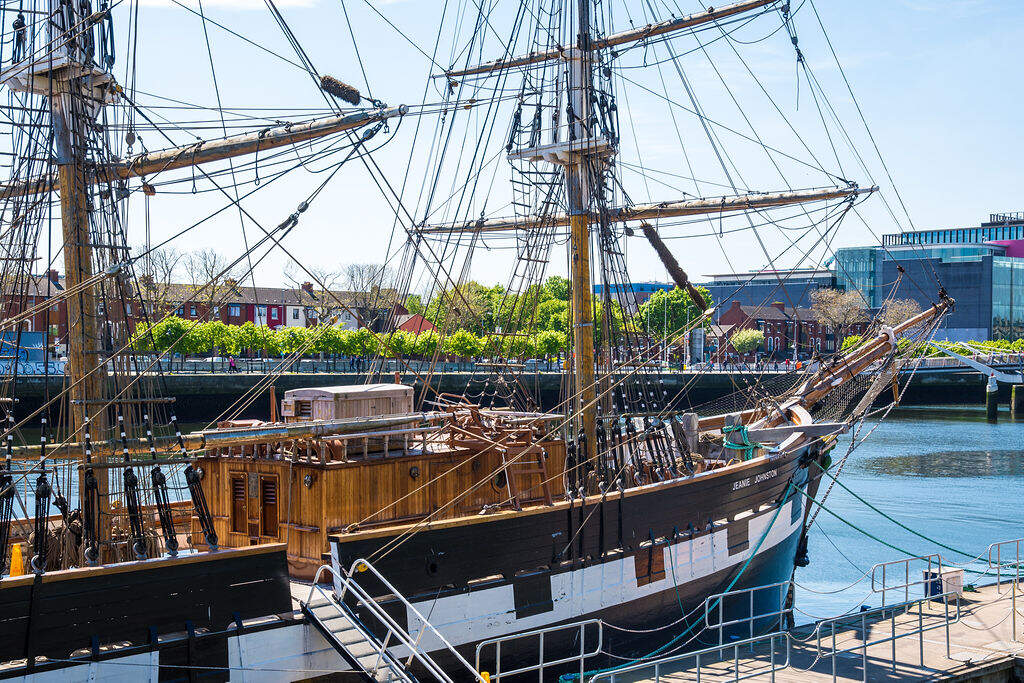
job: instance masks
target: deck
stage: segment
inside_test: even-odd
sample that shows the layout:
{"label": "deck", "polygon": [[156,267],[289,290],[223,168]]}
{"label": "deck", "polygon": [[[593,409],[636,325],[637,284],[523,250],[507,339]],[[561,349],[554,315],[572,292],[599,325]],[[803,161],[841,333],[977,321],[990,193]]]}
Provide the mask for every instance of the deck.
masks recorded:
{"label": "deck", "polygon": [[[598,677],[602,680],[636,683],[651,681],[722,681],[745,680],[790,682],[863,681],[983,680],[988,681],[1014,680],[1014,669],[1021,670],[1015,659],[1021,653],[1024,641],[1024,586],[1017,587],[1015,623],[1011,584],[1004,581],[1001,587],[992,584],[964,594],[959,603],[959,616],[956,602],[950,602],[948,620],[941,601],[930,601],[919,616],[916,608],[902,614],[878,615],[862,620],[856,613],[836,627],[833,645],[831,624],[817,627],[822,636],[820,648],[814,625],[799,628],[772,640],[769,636],[738,647],[727,646],[721,662],[718,653],[703,654],[698,672],[695,654],[681,655],[677,661],[646,666],[642,669]],[[775,669],[773,673],[770,643],[774,645]],[[787,640],[790,660],[785,666]]]}

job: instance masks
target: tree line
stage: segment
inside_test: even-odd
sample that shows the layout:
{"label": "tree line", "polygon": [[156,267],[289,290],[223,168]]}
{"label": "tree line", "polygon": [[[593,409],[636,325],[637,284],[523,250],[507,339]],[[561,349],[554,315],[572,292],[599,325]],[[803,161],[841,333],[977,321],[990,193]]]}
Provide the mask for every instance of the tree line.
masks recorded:
{"label": "tree line", "polygon": [[401,330],[377,334],[365,328],[348,330],[336,326],[271,328],[248,322],[241,325],[228,325],[220,321],[195,322],[172,315],[152,325],[138,324],[134,339],[134,349],[140,353],[175,353],[183,356],[206,355],[273,357],[294,354],[328,357],[386,357],[390,358],[433,357],[436,353],[466,359],[484,356],[534,358],[552,358],[565,351],[567,344],[566,334],[555,330],[543,330],[527,336],[479,336],[465,330],[459,330],[443,338],[435,331],[425,331],[417,334]]}

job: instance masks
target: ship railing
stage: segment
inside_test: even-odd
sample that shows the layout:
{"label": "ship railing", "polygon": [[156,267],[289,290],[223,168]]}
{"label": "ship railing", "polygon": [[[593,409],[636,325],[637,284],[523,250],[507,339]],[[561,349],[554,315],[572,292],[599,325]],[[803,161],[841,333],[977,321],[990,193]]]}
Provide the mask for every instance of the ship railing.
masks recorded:
{"label": "ship railing", "polygon": [[[677,680],[684,663],[692,660],[692,666],[684,668],[693,669],[698,683],[702,680],[702,666],[710,668],[703,674],[716,682],[727,681],[739,681],[755,678],[774,681],[776,673],[789,668],[793,640],[788,632],[774,632],[749,639],[739,640],[728,644],[720,645],[643,662],[639,662],[599,672],[586,679],[588,683],[604,680],[614,683],[620,680],[634,680],[638,678],[655,683],[665,680]],[[753,659],[745,656],[741,661],[740,650],[747,648],[760,653],[759,658]],[[730,650],[732,663],[727,670],[722,663]],[[708,660],[713,660],[713,664],[707,665]]]}
{"label": "ship railing", "polygon": [[[355,574],[368,571],[384,584],[392,595],[420,620],[421,624],[437,636],[445,646],[479,683],[485,683],[482,678],[410,603],[366,560],[357,560],[347,574],[340,575],[328,565],[321,566],[316,573],[311,587],[307,604],[311,604],[315,593],[324,597],[344,615],[360,633],[377,654],[374,670],[391,658],[388,652],[389,648],[404,647],[410,653],[405,663],[406,668],[415,660],[434,678],[445,683],[454,683],[454,679],[461,679],[465,676],[461,674],[453,678],[418,644],[424,630],[414,637],[394,620],[372,596],[355,580]],[[361,621],[342,607],[347,596],[377,621],[386,631],[382,641],[372,637]],[[336,597],[330,596],[319,584],[325,571],[335,577]]]}
{"label": "ship railing", "polygon": [[[941,555],[935,554],[908,557],[873,565],[871,569],[871,591],[881,595],[881,605],[885,606],[887,593],[894,591],[900,591],[904,592],[903,603],[911,601],[911,587],[927,584],[933,581],[934,577],[942,575],[943,565]],[[921,578],[912,577],[912,570],[921,569]]]}
{"label": "ship railing", "polygon": [[[588,659],[598,656],[603,648],[603,621],[599,619],[588,619],[577,622],[506,635],[482,641],[476,647],[475,665],[477,671],[484,671],[486,663],[483,650],[494,647],[493,671],[489,671],[489,680],[496,683],[503,677],[513,677],[537,671],[538,681],[543,682],[546,669],[571,663],[578,663],[580,679],[582,681],[586,669],[585,664]],[[501,658],[503,644],[524,639],[536,639],[538,655],[537,663],[506,671],[502,669]],[[579,651],[569,656],[550,660],[545,660],[545,645],[554,637],[572,637],[573,630],[579,645]],[[587,647],[588,630],[592,634],[595,641],[592,649]]]}
{"label": "ship railing", "polygon": [[[924,633],[944,628],[946,655],[950,657],[950,626],[958,622],[961,616],[960,595],[955,591],[924,597],[819,621],[813,632],[818,660],[831,659],[832,680],[837,682],[837,659],[843,655],[860,655],[862,662],[862,681],[866,683],[869,679],[868,648],[891,642],[891,656],[889,662],[894,675],[897,668],[896,644],[898,640],[918,635],[919,663],[924,667]],[[883,633],[874,638],[871,634],[871,627],[882,624],[887,621],[889,625],[888,633]],[[851,633],[855,642],[846,648],[839,641],[839,633]],[[909,613],[917,618],[897,624],[897,618]],[[932,604],[940,601],[943,609],[933,612]]]}
{"label": "ship railing", "polygon": [[[429,631],[443,646],[459,665],[471,674],[472,678],[481,683],[487,682],[480,674],[407,598],[394,586],[366,559],[357,559],[351,565],[346,580],[342,579],[342,589],[339,595],[339,601],[345,598],[346,588],[359,592],[373,605],[372,609],[381,614],[390,626],[398,631],[397,635],[411,641],[411,645],[403,642],[415,653],[421,653],[422,657],[433,662],[420,646],[419,642],[425,632]],[[418,620],[420,625],[414,641],[409,633],[395,622],[383,609],[354,579],[357,573],[371,573],[387,590],[392,598],[401,603]],[[438,680],[451,681],[447,674],[441,673]],[[460,673],[454,678],[463,680],[464,674]]]}
{"label": "ship railing", "polygon": [[997,591],[1002,594],[1004,569],[1012,569],[1012,579],[1006,579],[1011,586],[1011,596],[1012,634],[1013,640],[1017,641],[1017,616],[1016,597],[1020,577],[1021,557],[1021,544],[1024,543],[1024,537],[990,544],[987,551],[988,565],[989,570],[995,569]]}
{"label": "ship railing", "polygon": [[[792,588],[792,580],[779,582],[729,591],[708,596],[704,602],[704,613],[705,629],[711,631],[718,630],[719,647],[725,647],[725,633],[727,629],[738,629],[746,625],[748,632],[748,640],[755,639],[755,624],[773,617],[777,620],[777,630],[782,630],[784,617],[794,611],[786,604],[789,592]],[[726,610],[734,612],[742,607],[731,607],[741,600],[746,603],[747,610],[744,615],[725,621]],[[755,613],[755,604],[778,597],[777,608],[774,601],[767,611]],[[716,614],[718,621],[711,621]]]}

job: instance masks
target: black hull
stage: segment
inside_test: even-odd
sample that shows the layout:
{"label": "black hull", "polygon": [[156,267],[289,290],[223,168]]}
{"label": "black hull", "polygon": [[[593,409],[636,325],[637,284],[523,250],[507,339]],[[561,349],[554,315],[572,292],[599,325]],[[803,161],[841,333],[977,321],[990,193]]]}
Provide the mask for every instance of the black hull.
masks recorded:
{"label": "black hull", "polygon": [[[701,608],[707,597],[725,591],[741,571],[738,569],[727,569],[695,581],[683,582],[672,588],[647,597],[583,615],[577,619],[551,623],[556,626],[589,619],[601,619],[605,624],[602,650],[617,655],[588,658],[585,663],[588,671],[625,664],[624,658],[638,658],[655,654],[666,655],[718,645],[718,631],[702,630],[704,614]],[[736,590],[787,581],[791,578],[794,559],[801,532],[797,531],[788,536],[784,542],[754,557],[730,590]],[[536,642],[510,641],[502,645],[501,672],[538,663]],[[551,652],[574,653],[579,651],[577,631],[565,634],[552,634],[546,638],[546,651]],[[430,653],[449,672],[459,671],[462,667],[446,649]],[[492,647],[481,657],[480,670],[494,673],[498,671]],[[465,660],[475,665],[476,649],[481,640],[456,648]],[[755,603],[755,615],[778,610],[778,602],[759,597],[760,604]],[[765,619],[754,624],[754,635],[775,630],[779,621]],[[545,668],[546,674],[579,672],[579,663]],[[732,637],[744,638],[749,636],[748,625],[724,632],[724,643]],[[726,620],[744,615],[726,611]],[[694,610],[698,611],[687,620],[679,620]],[[522,677],[536,680],[535,672]]]}
{"label": "black hull", "polygon": [[[807,506],[800,490],[815,489],[817,481],[808,478],[806,449],[771,458],[763,458],[708,476],[671,482],[606,497],[524,513],[436,525],[419,531],[383,557],[374,552],[396,538],[394,534],[332,537],[332,556],[343,569],[358,558],[366,558],[441,631],[467,661],[474,664],[477,644],[488,639],[594,618],[627,630],[606,627],[604,649],[624,658],[649,653],[687,629],[683,623],[653,633],[649,630],[674,622],[717,593],[790,580]],[[536,639],[502,643],[502,671],[537,662]],[[418,625],[414,616],[380,584],[376,592],[392,617],[415,635]],[[580,650],[574,632],[566,631],[561,640],[554,634],[545,637],[548,659]],[[429,646],[448,671],[460,670],[448,651]],[[479,664],[482,670],[494,671],[493,648]],[[717,644],[717,631],[708,635],[714,642],[695,640],[689,648]],[[760,631],[775,624],[756,624]],[[705,554],[695,560],[695,547]],[[693,617],[703,621],[702,609]]]}

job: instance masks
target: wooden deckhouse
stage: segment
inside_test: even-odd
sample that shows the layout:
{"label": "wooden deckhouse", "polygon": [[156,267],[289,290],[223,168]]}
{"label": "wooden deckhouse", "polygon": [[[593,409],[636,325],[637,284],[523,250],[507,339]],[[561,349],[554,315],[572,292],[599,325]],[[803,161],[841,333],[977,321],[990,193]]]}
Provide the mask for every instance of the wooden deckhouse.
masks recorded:
{"label": "wooden deckhouse", "polygon": [[[320,437],[273,440],[273,435],[260,434],[260,424],[221,424],[221,432],[230,432],[233,426],[260,435],[260,441],[210,448],[198,461],[218,537],[222,546],[235,547],[274,542],[286,542],[290,572],[297,577],[310,577],[323,562],[330,535],[344,531],[476,514],[487,509],[549,503],[564,493],[561,474],[565,464],[565,449],[562,440],[548,436],[546,430],[559,416],[487,410],[462,402],[448,404],[448,410],[412,412],[412,387],[399,384],[372,384],[368,385],[291,390],[284,395],[281,413],[285,423],[303,427],[334,421],[362,422],[363,429]],[[195,519],[191,535],[196,542],[203,537]]]}

